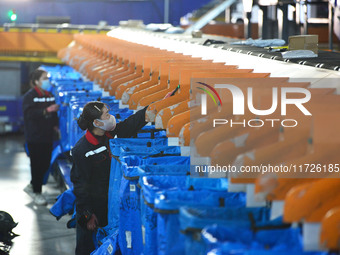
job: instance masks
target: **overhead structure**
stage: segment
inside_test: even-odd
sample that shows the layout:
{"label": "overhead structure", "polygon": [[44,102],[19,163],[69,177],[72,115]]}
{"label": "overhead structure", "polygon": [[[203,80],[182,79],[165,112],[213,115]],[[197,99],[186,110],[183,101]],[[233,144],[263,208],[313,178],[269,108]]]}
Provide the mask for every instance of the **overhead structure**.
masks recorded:
{"label": "overhead structure", "polygon": [[217,17],[220,13],[224,11],[237,1],[238,0],[226,0],[216,6],[212,9],[206,13],[200,18],[192,25],[187,28],[185,32],[186,34],[190,34],[194,31],[199,30],[209,23],[212,20]]}

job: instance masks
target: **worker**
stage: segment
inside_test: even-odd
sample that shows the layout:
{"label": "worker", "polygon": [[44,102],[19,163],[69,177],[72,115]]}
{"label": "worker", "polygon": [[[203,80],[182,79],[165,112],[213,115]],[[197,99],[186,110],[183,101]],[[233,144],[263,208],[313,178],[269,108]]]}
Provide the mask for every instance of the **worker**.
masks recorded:
{"label": "worker", "polygon": [[31,165],[31,182],[23,190],[33,198],[36,205],[47,205],[47,200],[42,194],[42,186],[44,177],[49,168],[52,153],[53,139],[55,136],[55,132],[58,132],[58,119],[57,112],[59,109],[59,105],[55,103],[55,99],[52,94],[48,92],[51,87],[47,72],[38,68],[30,74],[29,81],[31,88],[23,97],[23,104],[24,126],[25,138]]}
{"label": "worker", "polygon": [[106,226],[108,223],[107,215],[108,211],[108,195],[110,172],[111,158],[113,157],[110,151],[109,143],[109,139],[116,137],[121,138],[128,138],[134,136],[141,128],[147,124],[145,115],[147,107],[137,112],[129,117],[125,120],[117,124],[114,116],[110,114],[107,106],[103,102],[94,101],[86,104],[78,120],[79,127],[83,130],[87,130],[85,135],[79,140],[71,151],[73,161],[73,165],[71,171],[71,180],[74,186],[74,193],[76,197],[77,223],[76,227],[77,233],[76,255],[86,255],[91,253],[95,248],[93,241],[92,234],[97,228]]}

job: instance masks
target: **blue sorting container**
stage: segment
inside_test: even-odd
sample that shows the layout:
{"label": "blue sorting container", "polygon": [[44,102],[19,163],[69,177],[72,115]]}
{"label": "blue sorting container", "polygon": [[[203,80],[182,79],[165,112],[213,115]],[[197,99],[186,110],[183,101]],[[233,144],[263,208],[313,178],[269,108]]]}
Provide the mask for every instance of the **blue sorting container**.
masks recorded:
{"label": "blue sorting container", "polygon": [[119,142],[119,146],[116,146],[116,139],[110,140],[110,144],[111,152],[116,158],[111,160],[110,180],[109,184],[108,205],[108,224],[113,228],[118,228],[119,220],[119,196],[116,195],[119,193],[122,175],[121,164],[121,157],[129,155],[135,155],[148,156],[158,154],[161,152],[174,155],[180,155],[180,148],[175,146],[161,146],[160,144],[167,142],[167,140],[163,139],[159,141],[156,139],[145,139],[141,138],[145,141],[142,141],[143,144],[147,143],[151,147],[141,146],[135,146],[123,145]]}
{"label": "blue sorting container", "polygon": [[[189,160],[186,165],[173,165],[177,162],[181,163],[180,156],[173,156],[174,159],[170,165],[146,165],[138,167],[136,166],[130,166],[124,161],[122,167],[123,173],[123,177],[121,181],[119,196],[120,196],[120,208],[119,241],[120,248],[123,254],[140,255],[143,251],[143,238],[141,221],[140,200],[140,189],[138,183],[139,177],[146,175],[181,175],[186,176],[190,169]],[[159,163],[162,163],[162,157],[158,158]],[[128,161],[129,157],[124,157],[123,159]],[[145,159],[146,163],[147,164],[147,159]]]}
{"label": "blue sorting container", "polygon": [[71,100],[78,99],[84,99],[87,101],[89,101],[96,100],[102,96],[102,92],[100,91],[88,91],[90,92],[82,91],[67,91],[69,92],[65,92],[61,98],[60,96],[60,98],[65,105],[67,105],[69,104]]}
{"label": "blue sorting container", "polygon": [[115,117],[117,121],[117,123],[121,121],[126,119],[127,118],[134,113],[132,112],[134,111],[127,109],[129,108],[119,109],[111,109],[111,107],[109,113],[115,116]]}
{"label": "blue sorting container", "polygon": [[326,252],[311,252],[291,251],[282,251],[260,250],[256,249],[252,250],[245,250],[242,244],[234,244],[226,243],[217,248],[212,250],[207,253],[207,255],[331,255],[330,253]]}
{"label": "blue sorting container", "polygon": [[186,187],[192,189],[198,190],[202,189],[207,190],[214,190],[227,191],[228,187],[228,179],[226,178],[195,178],[189,177],[191,178],[187,178]]}
{"label": "blue sorting container", "polygon": [[81,130],[77,123],[77,119],[78,119],[83,110],[83,105],[84,107],[85,102],[72,102],[70,105],[71,110],[70,112],[70,116],[68,122],[68,146],[71,148],[75,145],[80,138],[85,134],[85,131]]}
{"label": "blue sorting container", "polygon": [[154,211],[158,213],[157,218],[158,254],[162,255],[169,254],[185,254],[185,239],[184,235],[180,233],[179,212],[179,208],[182,206],[208,206],[215,207],[234,208],[236,209],[245,207],[246,201],[245,193],[231,193],[224,191],[202,190],[191,190],[193,191],[177,190],[174,191],[170,190],[156,193]]}
{"label": "blue sorting container", "polygon": [[78,91],[86,92],[90,91],[94,88],[93,87],[92,83],[74,83],[72,84],[65,84],[54,87],[53,86],[52,92],[55,94],[56,98],[56,102],[59,103],[62,99],[60,98],[63,98],[65,93],[71,92],[80,92]]}
{"label": "blue sorting container", "polygon": [[155,154],[151,155],[142,155],[144,156],[137,155],[125,156],[121,157],[121,160],[123,167],[130,168],[137,168],[141,166],[152,165],[190,165],[190,157],[180,156],[162,156],[167,154],[164,154],[164,153],[160,153],[159,155]]}
{"label": "blue sorting container", "polygon": [[115,232],[106,237],[103,241],[103,242],[96,250],[91,253],[91,255],[116,255],[121,254],[120,251],[118,242],[117,238],[118,234],[118,231],[115,231]]}
{"label": "blue sorting container", "polygon": [[79,79],[81,78],[81,74],[76,71],[71,67],[66,65],[60,66],[62,65],[50,66],[46,65],[42,65],[38,68],[45,70],[50,74],[51,78],[52,79],[57,80],[61,80],[68,79],[66,80],[75,79]]}
{"label": "blue sorting container", "polygon": [[131,138],[115,138],[117,139],[110,140],[110,145],[111,153],[116,156],[120,156],[121,150],[120,148],[123,146],[142,146],[149,147],[158,145],[162,145],[166,146],[168,144],[167,139],[168,138],[149,139],[145,138],[141,139]]}
{"label": "blue sorting container", "polygon": [[208,254],[229,255],[230,254],[249,255],[296,255],[323,255],[328,254],[325,252],[304,252],[302,243],[301,228],[272,229],[268,230],[261,230],[254,232],[249,229],[235,226],[221,226],[214,225],[208,226],[202,231],[202,240],[207,244]]}
{"label": "blue sorting container", "polygon": [[[223,208],[199,207],[194,208],[192,207],[180,207],[180,215],[179,219],[181,232],[185,232],[185,246],[186,254],[190,254],[193,251],[198,254],[205,254],[206,250],[205,246],[200,237],[200,231],[205,227],[209,225],[216,224],[223,226],[233,226],[236,228],[249,228],[255,224],[258,226],[269,225],[269,221],[270,212],[269,208],[262,207],[256,208],[237,207]],[[282,225],[282,221],[280,222],[272,221],[270,225]]]}
{"label": "blue sorting container", "polygon": [[[122,175],[120,159],[119,158],[122,152],[121,147],[124,146],[126,147],[124,153],[127,153],[129,146],[142,146],[143,148],[147,146],[152,147],[164,145],[162,146],[167,146],[167,139],[149,139],[121,138],[118,138],[110,140],[110,147],[111,153],[116,157],[111,160],[110,179],[109,183],[108,202],[108,224],[113,228],[118,228],[119,220],[119,196],[117,196],[120,188],[121,178]],[[143,149],[140,151],[144,151]]]}
{"label": "blue sorting container", "polygon": [[[93,90],[93,84],[92,82],[76,81],[69,81],[57,82],[58,81],[54,82],[55,87],[54,88],[56,92],[61,93],[68,91],[89,91]],[[58,94],[57,96],[59,96]]]}
{"label": "blue sorting container", "polygon": [[166,135],[166,131],[164,130],[155,130],[155,125],[147,125],[142,128],[140,132],[138,132],[137,137],[140,138],[154,138],[167,137]]}
{"label": "blue sorting container", "polygon": [[49,79],[55,84],[56,81],[81,81],[81,75],[73,69],[72,68],[67,66],[67,67],[64,66],[59,68],[59,66],[52,67],[48,66],[42,66],[38,67],[45,70],[49,73]]}
{"label": "blue sorting container", "polygon": [[101,102],[102,102],[110,106],[110,109],[114,108],[115,110],[118,106],[119,109],[119,100],[117,100],[116,101],[115,96],[106,96],[101,98]]}
{"label": "blue sorting container", "polygon": [[180,189],[185,186],[186,178],[185,176],[145,176],[139,179],[139,184],[141,187],[141,211],[142,229],[144,245],[143,255],[158,255],[157,240],[157,213],[154,212],[154,203],[155,197],[158,192],[171,189],[172,190]]}

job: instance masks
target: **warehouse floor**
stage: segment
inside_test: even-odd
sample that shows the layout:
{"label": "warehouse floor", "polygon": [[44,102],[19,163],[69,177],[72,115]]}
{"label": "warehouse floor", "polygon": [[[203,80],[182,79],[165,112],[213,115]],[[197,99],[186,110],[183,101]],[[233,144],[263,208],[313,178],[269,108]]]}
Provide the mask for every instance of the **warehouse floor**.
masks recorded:
{"label": "warehouse floor", "polygon": [[74,254],[76,238],[74,229],[66,229],[66,223],[70,217],[65,215],[59,222],[49,213],[49,209],[53,204],[60,191],[51,177],[48,183],[43,188],[43,193],[47,198],[49,203],[47,207],[43,206],[38,207],[33,204],[32,199],[22,190],[30,182],[30,164],[29,159],[26,155],[23,147],[24,139],[22,135],[1,135],[0,141],[0,211],[5,211],[11,214],[15,221],[20,223],[12,232],[21,235],[14,239],[14,244],[10,253],[12,255],[55,255],[59,254],[65,255]]}

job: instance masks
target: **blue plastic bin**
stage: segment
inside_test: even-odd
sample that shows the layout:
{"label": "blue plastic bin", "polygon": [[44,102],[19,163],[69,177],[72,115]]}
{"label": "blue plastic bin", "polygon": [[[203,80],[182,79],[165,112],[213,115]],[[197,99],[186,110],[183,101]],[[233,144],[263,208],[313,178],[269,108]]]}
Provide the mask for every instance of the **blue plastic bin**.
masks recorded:
{"label": "blue plastic bin", "polygon": [[142,227],[143,239],[145,244],[143,254],[146,255],[158,255],[157,238],[157,213],[154,212],[154,201],[157,193],[161,191],[168,190],[174,190],[179,189],[185,186],[186,178],[185,176],[144,176],[139,180],[139,184],[141,187],[142,192],[141,197],[141,213]]}
{"label": "blue plastic bin", "polygon": [[117,121],[117,123],[123,120],[124,120],[133,114],[133,111],[128,109],[129,108],[119,109],[120,110],[116,109],[111,109],[111,107],[109,113],[115,116],[115,117]]}
{"label": "blue plastic bin", "polygon": [[[251,226],[255,224],[258,226],[268,225],[270,213],[269,208],[262,207],[256,208],[236,207],[226,208],[198,207],[195,208],[191,207],[181,207],[179,220],[180,224],[180,228],[182,232],[186,233],[185,238],[185,244],[186,254],[190,254],[190,252],[194,251],[198,254],[205,254],[206,249],[204,244],[199,238],[201,230],[208,225],[217,224],[223,226],[233,226],[236,228],[246,228],[250,229]],[[272,225],[278,224],[275,222],[271,222]]]}
{"label": "blue plastic bin", "polygon": [[[141,222],[140,199],[140,189],[138,183],[139,177],[146,175],[179,175],[186,176],[190,169],[189,160],[186,165],[175,165],[176,159],[174,159],[171,163],[171,165],[147,165],[139,167],[133,166],[129,166],[124,162],[122,166],[123,176],[121,182],[119,196],[120,194],[120,213],[119,236],[119,244],[123,254],[129,254],[138,255],[143,252],[143,239]],[[172,158],[177,158],[177,162],[183,162],[178,159],[182,157],[178,156],[174,156]],[[162,158],[157,158],[161,164],[162,162]],[[130,157],[124,157],[125,161]]]}
{"label": "blue plastic bin", "polygon": [[[148,165],[190,165],[190,157],[180,156],[161,156],[167,154],[163,153],[163,154],[155,155],[156,154],[148,155],[139,156],[141,155],[121,156],[121,160],[123,167],[130,168],[137,168],[141,166]],[[132,170],[128,171],[133,174]]]}
{"label": "blue plastic bin", "polygon": [[[157,146],[158,144],[163,143],[168,141],[163,139],[157,142],[158,139],[147,139],[146,143],[151,142],[151,147],[139,146],[134,146],[122,145],[116,146],[116,139],[112,139],[110,142],[111,153],[116,157],[111,160],[110,180],[109,184],[108,205],[108,221],[109,225],[113,228],[118,228],[119,220],[119,196],[116,195],[119,193],[122,175],[121,164],[121,158],[125,156],[131,155],[135,155],[148,156],[158,154],[162,151],[167,154],[180,155],[180,148],[175,146]],[[145,140],[142,142],[145,143]]]}
{"label": "blue plastic bin", "polygon": [[317,255],[328,254],[325,252],[304,252],[302,244],[301,229],[297,228],[262,230],[254,232],[249,229],[235,226],[221,226],[213,225],[205,228],[202,232],[202,239],[207,244],[208,254],[224,255],[228,254],[257,255],[304,255]]}
{"label": "blue plastic bin", "polygon": [[173,254],[185,254],[185,239],[184,235],[180,233],[179,212],[179,208],[182,206],[205,206],[231,208],[245,208],[246,198],[244,193],[231,193],[224,191],[202,190],[184,191],[186,190],[177,190],[173,191],[169,190],[169,191],[160,192],[156,194],[154,211],[158,213],[157,217],[158,249],[158,255]]}
{"label": "blue plastic bin", "polygon": [[118,138],[110,140],[110,145],[111,153],[116,156],[120,156],[121,151],[120,147],[125,146],[142,146],[149,147],[159,145],[167,145],[167,138],[157,139],[150,139],[144,138],[140,139],[132,138]]}
{"label": "blue plastic bin", "polygon": [[[157,146],[161,146],[161,145],[165,146],[167,143],[167,139],[146,139],[124,138],[118,138],[110,140],[110,147],[111,153],[116,157],[111,160],[110,180],[109,182],[108,205],[108,224],[112,227],[117,229],[119,222],[119,196],[117,196],[120,188],[121,178],[122,176],[120,159],[119,158],[122,152],[121,147],[124,146],[128,149],[128,146],[136,146],[138,145],[143,147],[148,146],[152,147]],[[144,152],[143,148],[141,151]]]}
{"label": "blue plastic bin", "polygon": [[166,131],[164,130],[155,130],[155,125],[147,125],[142,128],[141,132],[138,132],[137,137],[140,138],[151,138],[153,133],[154,138],[158,138],[165,137],[163,138],[167,137],[166,135]]}
{"label": "blue plastic bin", "polygon": [[117,238],[118,234],[118,231],[115,231],[115,232],[111,234],[104,239],[103,238],[103,243],[94,251],[90,254],[93,255],[117,255],[121,254],[120,251],[118,242]]}
{"label": "blue plastic bin", "polygon": [[226,191],[227,191],[228,187],[228,179],[226,178],[193,178],[191,177],[187,179],[186,186],[188,188],[198,190],[202,189],[207,190]]}

